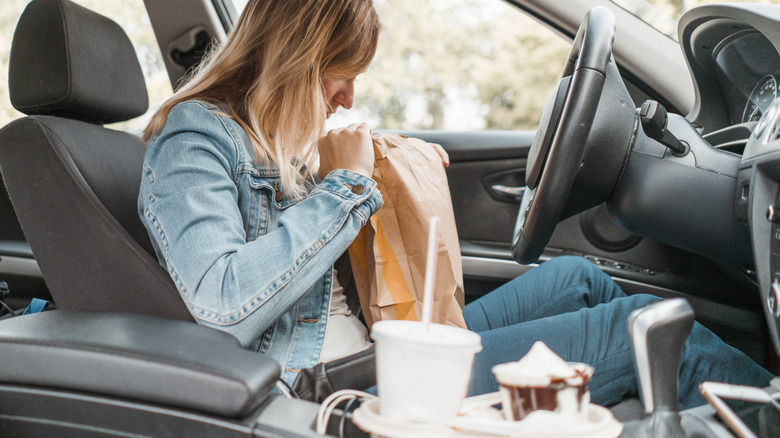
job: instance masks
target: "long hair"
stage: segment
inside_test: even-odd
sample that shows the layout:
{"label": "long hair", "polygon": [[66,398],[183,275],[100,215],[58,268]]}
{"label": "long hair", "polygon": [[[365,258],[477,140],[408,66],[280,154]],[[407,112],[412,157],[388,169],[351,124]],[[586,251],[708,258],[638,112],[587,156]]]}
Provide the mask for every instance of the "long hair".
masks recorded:
{"label": "long hair", "polygon": [[156,111],[142,136],[147,142],[161,131],[169,113],[175,105],[186,100],[197,99],[215,104],[224,109],[249,134],[258,160],[269,160],[277,165],[284,193],[297,199],[305,194],[304,182],[317,161],[317,143],[327,116],[328,107],[322,85],[322,78],[352,78],[366,69],[374,56],[378,42],[380,23],[371,0],[250,0],[224,45],[211,51],[190,79]]}

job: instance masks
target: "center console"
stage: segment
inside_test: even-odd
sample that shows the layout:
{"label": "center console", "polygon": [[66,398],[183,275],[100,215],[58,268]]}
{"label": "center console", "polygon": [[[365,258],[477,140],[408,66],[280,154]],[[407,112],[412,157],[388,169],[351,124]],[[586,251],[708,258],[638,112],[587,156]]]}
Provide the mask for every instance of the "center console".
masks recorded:
{"label": "center console", "polygon": [[750,225],[756,271],[766,318],[775,352],[780,353],[780,245],[780,159],[780,100],[776,100],[768,109],[756,126],[746,145],[739,171],[738,184],[738,191],[735,195],[735,204],[746,206]]}

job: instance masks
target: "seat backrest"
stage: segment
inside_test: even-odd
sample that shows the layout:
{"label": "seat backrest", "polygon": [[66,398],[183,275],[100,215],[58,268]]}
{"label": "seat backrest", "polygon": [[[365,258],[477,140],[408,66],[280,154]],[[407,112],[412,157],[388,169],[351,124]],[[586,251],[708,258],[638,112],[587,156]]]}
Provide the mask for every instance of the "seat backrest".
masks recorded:
{"label": "seat backrest", "polygon": [[167,273],[158,263],[146,231],[137,214],[136,206],[146,145],[136,135],[104,128],[103,124],[126,120],[146,113],[148,100],[144,78],[133,47],[123,30],[113,21],[68,0],[34,0],[24,10],[15,32],[10,55],[9,82],[11,100],[14,107],[29,116],[10,123],[0,131],[0,171],[22,228],[58,308],[134,312],[187,320],[193,320]]}
{"label": "seat backrest", "polygon": [[[25,238],[6,190],[1,178],[0,179],[0,245],[5,241],[24,242]],[[2,247],[0,246],[0,255],[2,255]]]}

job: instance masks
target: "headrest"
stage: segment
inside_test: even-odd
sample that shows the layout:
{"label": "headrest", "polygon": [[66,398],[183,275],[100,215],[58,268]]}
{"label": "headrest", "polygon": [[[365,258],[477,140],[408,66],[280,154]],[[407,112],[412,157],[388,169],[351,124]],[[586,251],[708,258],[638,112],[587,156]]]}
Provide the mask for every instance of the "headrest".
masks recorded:
{"label": "headrest", "polygon": [[28,115],[54,115],[96,123],[111,123],[127,120],[144,114],[148,107],[148,97],[143,74],[131,42],[118,24],[105,17],[67,0],[34,0],[27,6],[18,23],[12,43],[9,65],[9,85],[11,102],[16,109]]}

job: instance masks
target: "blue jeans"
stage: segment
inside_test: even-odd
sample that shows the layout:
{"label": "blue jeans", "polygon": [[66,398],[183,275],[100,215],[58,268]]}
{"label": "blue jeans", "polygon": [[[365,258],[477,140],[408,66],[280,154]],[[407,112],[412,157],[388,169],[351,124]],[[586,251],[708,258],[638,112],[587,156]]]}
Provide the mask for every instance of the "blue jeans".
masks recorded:
{"label": "blue jeans", "polygon": [[[469,391],[470,396],[498,390],[491,369],[496,364],[519,360],[537,340],[543,341],[564,360],[588,363],[594,367],[595,373],[590,387],[593,403],[607,406],[617,403],[625,397],[638,394],[638,389],[631,345],[628,333],[627,319],[632,310],[660,299],[649,295],[627,296],[606,274],[587,260],[576,257],[559,257],[547,262],[467,305],[463,313],[468,327],[482,336],[483,350],[476,355]],[[681,410],[706,403],[697,390],[700,382],[708,380],[764,387],[773,376],[741,352],[728,345],[699,323],[695,323],[683,353],[679,381]]]}

